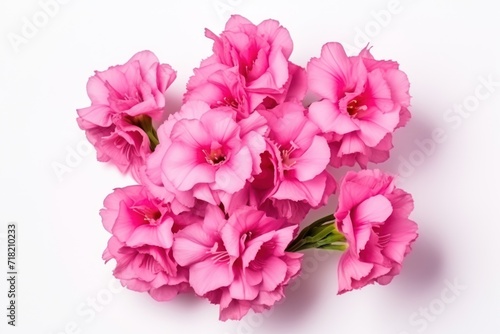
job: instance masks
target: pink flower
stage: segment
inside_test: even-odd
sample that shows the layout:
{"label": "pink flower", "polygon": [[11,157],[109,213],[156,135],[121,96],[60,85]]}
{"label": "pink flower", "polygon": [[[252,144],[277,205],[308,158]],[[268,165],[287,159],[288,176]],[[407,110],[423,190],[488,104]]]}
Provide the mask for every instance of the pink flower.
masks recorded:
{"label": "pink flower", "polygon": [[[232,194],[242,189],[251,177],[254,170],[260,165],[259,154],[265,150],[265,141],[259,133],[253,130],[252,126],[245,123],[236,123],[234,112],[224,109],[220,110],[210,109],[206,104],[207,112],[189,118],[182,118],[171,123],[171,130],[162,132],[169,137],[164,139],[163,134],[160,140],[165,142],[165,153],[162,159],[161,171],[166,180],[164,184],[171,184],[175,190],[180,192],[193,191],[194,196],[210,202],[211,192],[219,192]],[[187,113],[189,109],[187,105],[183,112]],[[198,102],[197,106],[203,103]]]}
{"label": "pink flower", "polygon": [[97,151],[97,160],[102,161],[111,161],[123,174],[131,170],[133,177],[137,179],[138,169],[145,161],[151,152],[151,144],[147,134],[139,127],[122,120],[115,120],[115,125],[105,128],[95,127],[86,131],[87,138],[95,147]]}
{"label": "pink flower", "polygon": [[339,205],[335,215],[337,229],[344,234],[349,247],[341,257],[338,270],[339,288],[339,294],[377,282],[384,285],[389,283],[400,272],[404,258],[411,250],[411,245],[418,236],[416,223],[408,218],[413,208],[413,200],[411,195],[395,187],[393,177],[383,173],[379,170],[364,170],[357,173],[352,171],[347,173],[340,187]]}
{"label": "pink flower", "polygon": [[168,119],[158,128],[157,133],[159,144],[151,155],[149,155],[144,166],[142,166],[139,172],[139,183],[145,186],[156,197],[169,204],[173,212],[177,214],[187,211],[195,206],[196,200],[192,191],[180,191],[174,187],[172,183],[166,178],[162,170],[163,160],[168,149],[172,143],[170,137],[172,129],[177,122],[183,119],[189,120],[194,119],[199,120],[203,114],[207,112],[210,108],[207,104],[201,101],[189,101],[184,104],[178,112],[169,115]]}
{"label": "pink flower", "polygon": [[268,119],[270,130],[269,139],[271,150],[270,155],[273,167],[277,174],[276,189],[269,197],[275,200],[279,200],[299,202],[305,202],[312,207],[317,207],[325,204],[328,197],[335,189],[335,184],[333,179],[326,170],[330,157],[330,151],[326,139],[321,135],[317,126],[306,117],[304,108],[299,104],[286,102],[270,111],[260,111]]}
{"label": "pink flower", "polygon": [[[304,97],[307,86],[307,81],[304,69],[288,61],[293,48],[293,44],[289,32],[274,20],[266,20],[259,24],[255,25],[241,16],[233,15],[227,22],[224,32],[219,36],[206,29],[206,36],[214,41],[213,50],[214,54],[209,58],[204,60],[188,83],[188,91],[198,90],[208,82],[213,81],[211,76],[220,71],[233,70],[242,77],[241,84],[248,94],[250,110],[254,110],[261,104],[268,108],[289,100],[299,100]],[[206,87],[200,89],[206,91]],[[221,99],[220,103],[226,103]]]}
{"label": "pink flower", "polygon": [[202,101],[206,103],[212,108],[218,108],[225,107],[233,109],[237,112],[238,119],[245,118],[253,111],[250,106],[249,97],[245,89],[243,78],[236,70],[229,69],[225,71],[220,70],[210,75],[203,83],[188,91],[184,97],[184,102],[191,101]]}
{"label": "pink flower", "polygon": [[160,64],[156,56],[149,51],[142,51],[133,56],[126,64],[112,67],[105,71],[98,72],[88,80],[87,91],[91,101],[91,107],[79,109],[77,121],[81,129],[85,130],[89,141],[96,147],[98,161],[111,161],[124,173],[134,166],[134,174],[137,174],[137,167],[144,163],[144,159],[151,152],[148,132],[152,131],[152,121],[161,119],[165,106],[165,92],[175,78],[175,73],[169,65]]}
{"label": "pink flower", "polygon": [[406,74],[399,70],[397,62],[389,61],[376,61],[366,47],[358,56],[347,57],[343,48],[339,43],[327,43],[322,47],[321,58],[312,58],[307,67],[309,84],[309,88],[323,99],[312,104],[309,109],[309,118],[318,125],[323,132],[329,134],[329,141],[332,149],[331,164],[336,167],[343,165],[353,165],[356,161],[364,168],[369,161],[376,162],[385,161],[389,156],[389,151],[392,147],[392,134],[396,128],[403,126],[410,117],[408,109],[410,104],[409,83]]}
{"label": "pink flower", "polygon": [[117,265],[113,272],[114,276],[121,281],[122,285],[133,291],[142,292],[148,292],[156,301],[167,301],[172,299],[180,293],[189,291],[188,274],[184,268],[178,267],[172,257],[171,251],[160,247],[146,245],[138,247],[130,247],[119,241],[116,237],[112,237],[109,241],[103,257],[106,262],[115,258]]}
{"label": "pink flower", "polygon": [[144,186],[130,186],[118,189],[106,197],[104,202],[105,208],[100,212],[105,229],[113,234],[103,255],[105,262],[115,258],[117,265],[114,272],[115,277],[121,280],[122,284],[132,290],[141,292],[148,291],[152,297],[158,300],[170,300],[180,292],[186,291],[189,286],[187,282],[187,270],[178,266],[172,257],[173,231],[175,222],[174,218],[184,225],[186,224],[181,217],[174,216],[170,211],[168,206],[153,198]]}
{"label": "pink flower", "polygon": [[157,120],[161,118],[165,105],[164,93],[176,77],[175,71],[168,64],[160,64],[158,59],[151,51],[143,51],[136,54],[125,64],[111,67],[107,70],[102,72],[96,71],[95,75],[88,80],[87,91],[92,103],[90,107],[78,110],[79,115],[82,120],[96,125],[105,127],[111,125],[113,115],[122,114],[132,117],[145,115]]}
{"label": "pink flower", "polygon": [[198,295],[206,297],[213,303],[220,305],[220,320],[240,319],[251,309],[258,313],[268,309],[277,301],[283,297],[283,290],[290,280],[297,275],[300,269],[301,254],[285,252],[287,245],[291,242],[296,226],[289,226],[284,221],[267,217],[264,212],[248,207],[242,207],[236,211],[226,220],[222,211],[218,207],[208,206],[203,223],[190,225],[176,235],[174,245],[174,257],[178,263],[189,268],[189,282]]}

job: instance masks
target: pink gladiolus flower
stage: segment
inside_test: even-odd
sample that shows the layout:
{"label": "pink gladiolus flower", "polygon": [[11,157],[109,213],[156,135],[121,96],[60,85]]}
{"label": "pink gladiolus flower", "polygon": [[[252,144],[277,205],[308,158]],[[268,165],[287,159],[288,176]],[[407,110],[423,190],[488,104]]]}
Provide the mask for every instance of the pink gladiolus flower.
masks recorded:
{"label": "pink gladiolus flower", "polygon": [[172,143],[170,138],[172,129],[177,122],[181,120],[199,120],[203,114],[210,110],[209,105],[201,101],[189,101],[184,104],[179,111],[173,114],[169,115],[168,119],[158,128],[157,133],[159,144],[153,153],[148,157],[145,165],[140,169],[139,178],[139,183],[147,187],[150,192],[156,197],[162,199],[165,203],[169,203],[171,208],[174,213],[178,214],[189,210],[195,206],[196,200],[192,191],[180,191],[173,186],[172,182],[167,179],[162,171],[163,160],[168,149]]}
{"label": "pink gladiolus flower", "polygon": [[348,244],[348,248],[341,258],[338,269],[339,294],[376,282],[383,285],[387,284],[400,272],[404,258],[411,250],[411,245],[418,236],[416,223],[408,218],[413,208],[413,200],[411,195],[394,186],[394,178],[377,170],[364,170],[359,172],[348,172],[340,185],[339,205],[335,214],[337,229],[344,234]]}
{"label": "pink gladiolus flower", "polygon": [[109,241],[103,257],[106,262],[114,258],[117,264],[113,273],[115,277],[121,281],[122,285],[133,291],[142,292],[148,292],[156,301],[167,301],[172,299],[180,293],[189,291],[188,274],[185,268],[178,267],[172,258],[171,251],[160,247],[146,245],[138,247],[130,247],[119,241],[116,237],[112,237]]}
{"label": "pink gladiolus flower", "polygon": [[187,282],[187,272],[184,268],[180,268],[173,259],[171,249],[173,242],[174,215],[170,211],[167,205],[151,197],[146,188],[142,186],[131,186],[118,189],[106,197],[104,202],[105,208],[100,211],[105,229],[113,234],[103,255],[106,262],[113,258],[118,262],[113,274],[128,288],[135,291],[148,291],[155,300],[170,300],[180,292],[186,291],[189,286]]}
{"label": "pink gladiolus flower", "polygon": [[397,63],[392,61],[376,61],[366,47],[358,56],[347,57],[343,48],[339,43],[327,43],[322,47],[321,58],[312,58],[307,67],[308,74],[309,88],[323,99],[312,104],[309,109],[309,117],[325,133],[329,134],[329,141],[332,149],[331,164],[336,167],[343,165],[352,165],[357,161],[364,169],[368,162],[383,162],[389,157],[389,151],[392,147],[392,134],[396,128],[404,125],[410,117],[408,109],[410,104],[409,83],[406,74],[399,70]]}
{"label": "pink gladiolus flower", "polygon": [[[274,20],[266,20],[256,26],[248,20],[238,15],[233,15],[227,22],[224,32],[219,36],[206,29],[206,36],[214,41],[213,50],[214,54],[209,58],[204,60],[188,83],[188,93],[193,90],[197,90],[196,96],[202,90],[206,93],[207,87],[198,88],[201,86],[205,86],[207,82],[214,82],[211,76],[220,71],[235,70],[242,78],[239,82],[248,94],[250,110],[255,110],[261,103],[267,108],[271,108],[285,101],[294,100],[300,100],[304,97],[307,86],[307,80],[304,69],[288,61],[293,48],[293,44],[289,32]],[[222,99],[218,102],[223,104],[228,103]],[[234,103],[230,98],[229,103]]]}
{"label": "pink gladiolus flower", "polygon": [[[185,118],[172,122],[171,130],[163,132],[168,136],[164,141],[163,136],[159,139],[165,142],[165,153],[162,160],[161,171],[166,179],[165,184],[170,184],[179,192],[193,191],[195,197],[211,202],[212,192],[220,192],[232,194],[242,189],[260,163],[259,158],[265,147],[264,138],[256,131],[242,123],[236,123],[234,112],[225,109],[219,110],[210,108],[205,104],[208,111],[200,115],[198,119],[194,117],[190,119]],[[204,104],[200,101],[197,105]]]}
{"label": "pink gladiolus flower", "polygon": [[87,138],[95,147],[97,151],[97,161],[110,161],[114,163],[123,174],[130,170],[135,179],[137,179],[138,169],[144,162],[151,152],[150,141],[146,133],[139,127],[122,120],[115,120],[115,124],[107,128],[96,127],[86,131]]}
{"label": "pink gladiolus flower", "polygon": [[335,184],[333,179],[326,170],[330,157],[330,151],[326,139],[321,135],[317,126],[306,117],[302,105],[290,102],[286,102],[270,111],[260,111],[268,120],[271,131],[269,135],[271,146],[274,151],[270,156],[275,157],[276,161],[273,161],[277,175],[277,187],[275,192],[268,197],[273,199],[298,202],[302,201],[307,203],[312,207],[317,207],[325,204],[327,199],[335,190]]}
{"label": "pink gladiolus flower", "polygon": [[206,103],[212,108],[221,108],[225,107],[233,109],[237,112],[237,118],[239,119],[248,117],[252,111],[250,106],[249,97],[245,89],[243,78],[236,70],[231,69],[224,71],[220,70],[210,75],[206,81],[197,86],[193,90],[188,90],[184,98],[184,102],[191,101],[202,101]]}
{"label": "pink gladiolus flower", "polygon": [[188,226],[175,235],[174,250],[174,258],[180,264],[189,268],[189,282],[198,295],[206,297],[213,303],[220,305],[220,320],[241,319],[251,308],[257,313],[269,308],[283,297],[283,290],[290,280],[297,275],[300,269],[301,254],[285,252],[287,245],[291,242],[296,226],[288,226],[284,221],[267,217],[264,212],[248,207],[242,207],[236,211],[226,220],[221,209],[215,206],[208,206],[203,223]]}
{"label": "pink gladiolus flower", "polygon": [[124,173],[132,167],[136,168],[143,164],[146,156],[151,152],[149,139],[146,133],[154,120],[160,120],[165,109],[165,98],[164,93],[176,77],[175,73],[169,65],[160,64],[156,56],[149,51],[142,51],[133,56],[126,64],[112,67],[105,71],[98,72],[88,80],[87,91],[91,101],[91,107],[79,109],[77,121],[81,129],[85,130],[89,141],[96,147],[98,161],[111,161]]}

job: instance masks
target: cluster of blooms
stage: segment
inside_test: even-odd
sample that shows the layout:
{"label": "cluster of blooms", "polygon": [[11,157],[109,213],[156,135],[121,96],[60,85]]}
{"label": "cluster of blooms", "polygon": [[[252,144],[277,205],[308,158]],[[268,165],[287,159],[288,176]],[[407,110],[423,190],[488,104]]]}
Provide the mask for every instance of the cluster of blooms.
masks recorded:
{"label": "cluster of blooms", "polygon": [[[206,36],[213,40],[213,55],[201,62],[188,83],[180,111],[170,110],[164,94],[176,77],[175,71],[149,51],[139,52],[126,63],[95,74],[88,81],[87,89],[92,106],[78,110],[78,123],[96,149],[98,160],[116,165],[122,173],[130,173],[138,184],[114,190],[105,200],[101,215],[104,227],[112,236],[103,255],[104,260],[116,260],[115,276],[129,289],[148,293],[158,301],[170,300],[180,293],[191,292],[220,306],[220,320],[240,319],[250,310],[261,313],[283,297],[286,285],[300,273],[302,255],[299,251],[310,248],[343,250],[338,269],[339,294],[372,283],[388,284],[400,271],[402,262],[417,236],[417,225],[408,218],[414,206],[411,196],[394,185],[394,178],[378,170],[366,170],[368,162],[378,163],[388,159],[394,130],[408,122],[410,101],[408,79],[395,62],[375,60],[367,47],[359,55],[348,57],[340,43],[325,43],[318,58],[312,58],[305,69],[289,61],[293,45],[288,31],[275,20],[267,20],[257,25],[240,16],[232,16],[220,36],[206,30]],[[323,206],[338,189],[339,196],[337,212],[311,224],[299,233],[299,225],[310,210]],[[357,164],[364,169],[359,172],[349,171],[338,186],[328,169]],[[316,100],[307,107],[302,103],[307,92],[315,95]]]}

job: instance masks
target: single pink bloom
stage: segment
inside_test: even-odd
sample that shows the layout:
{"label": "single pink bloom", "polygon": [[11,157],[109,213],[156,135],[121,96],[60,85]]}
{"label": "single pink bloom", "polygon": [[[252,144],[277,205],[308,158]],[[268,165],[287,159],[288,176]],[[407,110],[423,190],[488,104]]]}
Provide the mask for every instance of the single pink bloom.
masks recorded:
{"label": "single pink bloom", "polygon": [[123,173],[130,171],[135,179],[138,180],[138,170],[145,162],[151,152],[150,141],[146,133],[140,127],[121,120],[116,120],[112,126],[106,128],[96,127],[90,129],[86,131],[87,140],[96,148],[98,161],[106,162],[110,161]]}
{"label": "single pink bloom", "polygon": [[153,153],[148,157],[145,165],[140,169],[139,178],[139,183],[145,186],[154,196],[163,200],[164,202],[169,204],[173,212],[177,214],[191,210],[194,206],[199,205],[199,201],[195,198],[192,190],[184,191],[179,191],[165,175],[162,170],[163,160],[168,149],[172,143],[170,138],[174,125],[181,120],[199,120],[203,114],[210,110],[209,105],[202,101],[189,101],[184,104],[178,112],[169,115],[168,119],[157,129],[157,135],[159,140],[159,144]]}
{"label": "single pink bloom", "polygon": [[148,292],[156,301],[167,301],[172,299],[180,293],[189,291],[188,273],[185,268],[178,267],[172,257],[171,249],[167,249],[155,246],[146,245],[138,247],[130,247],[113,236],[109,241],[106,249],[103,254],[103,258],[106,262],[112,259],[116,260],[116,267],[113,272],[114,276],[121,281],[121,284],[131,290],[139,292]]}
{"label": "single pink bloom", "polygon": [[270,129],[269,140],[271,149],[270,156],[275,158],[273,162],[277,177],[276,191],[268,197],[277,200],[304,201],[314,208],[325,204],[328,197],[335,189],[335,184],[333,179],[326,170],[330,157],[330,151],[326,139],[322,136],[318,127],[306,117],[304,108],[298,103],[286,102],[270,111],[260,111],[268,120]]}
{"label": "single pink bloom", "polygon": [[166,248],[171,248],[173,240],[172,228],[174,223],[174,216],[170,211],[169,206],[151,196],[151,195],[145,187],[138,185],[115,189],[104,201],[104,208],[100,212],[105,229],[116,237],[120,241],[131,247],[138,247],[146,244]]}
{"label": "single pink bloom", "polygon": [[208,104],[212,108],[218,108],[225,107],[233,109],[237,112],[237,120],[248,117],[253,110],[250,105],[249,96],[245,89],[244,78],[235,69],[231,69],[217,71],[212,74],[204,81],[192,89],[188,89],[184,97],[184,103],[188,101],[202,101]]}
{"label": "single pink bloom", "polygon": [[353,165],[356,161],[364,168],[368,161],[379,162],[386,160],[389,155],[388,151],[392,148],[391,136],[395,129],[404,125],[410,117],[408,109],[410,104],[409,83],[406,74],[400,70],[398,64],[392,61],[376,61],[367,48],[363,49],[358,56],[348,57],[340,43],[328,43],[323,46],[320,58],[312,58],[307,67],[309,86],[310,90],[323,99],[310,105],[308,117],[320,127],[321,131],[329,135],[329,142],[332,149],[331,164],[336,167],[343,165]]}
{"label": "single pink bloom", "polygon": [[[171,249],[173,242],[173,231],[183,227],[187,224],[183,216],[176,216],[170,211],[169,206],[151,196],[144,186],[130,186],[116,190],[104,199],[104,208],[100,212],[105,229],[113,235],[103,256],[106,261],[114,259],[118,262],[113,274],[129,289],[137,291],[148,291],[152,297],[158,300],[169,300],[179,293],[187,290],[187,270],[180,268],[172,258]],[[197,221],[193,219],[193,223]]]}
{"label": "single pink bloom", "polygon": [[165,141],[166,150],[162,160],[161,171],[167,181],[163,184],[170,183],[178,191],[183,192],[192,191],[197,198],[210,201],[206,199],[212,196],[211,192],[220,192],[232,194],[242,189],[251,177],[254,169],[258,169],[260,154],[265,148],[264,137],[254,130],[255,124],[235,123],[235,113],[226,109],[210,109],[206,104],[207,111],[198,118],[173,120],[171,130],[167,131],[168,137]]}
{"label": "single pink bloom", "polygon": [[339,294],[377,282],[384,285],[389,283],[400,272],[404,258],[411,250],[411,244],[417,239],[417,224],[408,218],[414,207],[411,195],[400,189],[395,187],[393,177],[383,173],[379,170],[364,170],[359,172],[348,172],[340,185],[339,204],[335,215],[337,229],[345,235],[348,244],[348,248],[340,259],[338,270]]}
{"label": "single pink bloom", "polygon": [[90,142],[96,147],[98,160],[105,162],[109,161],[117,165],[121,172],[126,173],[131,167],[136,178],[139,166],[143,164],[146,156],[151,153],[149,138],[141,127],[143,123],[150,123],[154,120],[161,120],[165,107],[165,98],[164,93],[176,77],[175,71],[168,64],[160,64],[156,56],[151,51],[142,51],[133,56],[126,64],[111,67],[107,70],[101,72],[97,71],[95,75],[90,78],[87,84],[87,91],[91,101],[91,106],[79,109],[77,121],[80,128],[84,130]]}
{"label": "single pink bloom", "polygon": [[[300,100],[304,97],[307,87],[307,79],[304,69],[290,62],[289,58],[293,48],[293,44],[289,32],[274,20],[266,20],[257,25],[238,15],[233,15],[228,21],[222,34],[218,36],[209,30],[206,30],[206,36],[214,41],[213,50],[214,54],[202,62],[200,68],[195,69],[195,74],[188,83],[188,94],[193,90],[198,90],[209,82],[218,81],[211,76],[218,72],[234,71],[242,77],[238,82],[248,95],[250,110],[254,110],[262,104],[265,108],[271,108],[285,101]],[[221,103],[227,103],[222,98]],[[202,90],[206,91],[207,87],[203,87]]]}
{"label": "single pink bloom", "polygon": [[266,216],[264,212],[248,207],[242,207],[236,211],[226,220],[224,212],[215,206],[208,206],[203,223],[188,226],[176,234],[173,248],[175,260],[181,265],[189,268],[189,281],[196,294],[206,297],[212,302],[220,305],[220,320],[240,319],[251,309],[258,313],[268,309],[277,301],[283,297],[283,290],[290,280],[297,275],[300,269],[301,254],[284,252],[291,241],[297,226],[286,224],[284,220],[274,219]]}
{"label": "single pink bloom", "polygon": [[136,54],[125,64],[111,67],[104,71],[96,71],[95,75],[90,78],[87,85],[87,91],[92,103],[90,107],[79,109],[78,113],[82,120],[98,126],[106,127],[111,125],[113,115],[122,114],[132,117],[146,115],[158,121],[162,116],[165,105],[165,98],[164,93],[176,77],[175,71],[168,64],[160,64],[158,58],[150,51],[143,51]]}

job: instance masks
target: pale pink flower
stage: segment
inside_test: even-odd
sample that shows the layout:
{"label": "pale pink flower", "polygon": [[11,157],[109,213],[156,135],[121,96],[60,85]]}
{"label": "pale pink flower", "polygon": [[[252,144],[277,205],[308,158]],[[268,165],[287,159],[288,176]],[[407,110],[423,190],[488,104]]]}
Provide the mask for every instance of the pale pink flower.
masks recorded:
{"label": "pale pink flower", "polygon": [[189,268],[189,281],[196,294],[207,297],[212,303],[220,304],[220,320],[240,319],[251,309],[258,313],[268,309],[277,301],[283,297],[283,290],[290,280],[297,275],[300,269],[301,254],[284,252],[292,239],[296,226],[286,224],[284,220],[267,217],[264,212],[248,207],[242,207],[236,211],[226,220],[224,212],[215,206],[208,206],[203,223],[188,226],[176,234],[173,248],[175,260],[181,265]]}
{"label": "pale pink flower", "polygon": [[383,285],[387,284],[400,272],[404,258],[411,250],[411,245],[418,236],[416,223],[408,218],[414,206],[411,195],[400,189],[395,187],[393,177],[383,173],[379,170],[364,170],[357,173],[352,171],[347,173],[340,186],[339,205],[335,215],[337,228],[345,237],[349,246],[342,256],[338,268],[339,294],[376,282]]}
{"label": "pale pink flower", "polygon": [[[174,224],[182,226],[188,225],[183,218],[174,216],[167,205],[151,196],[144,186],[131,186],[117,189],[103,200],[105,208],[100,212],[105,229],[113,235],[103,256],[104,260],[108,261],[113,258],[118,262],[114,272],[115,277],[121,280],[122,284],[132,290],[139,291],[148,291],[152,297],[158,300],[168,300],[188,288],[187,279],[187,271],[176,264],[172,257],[173,232]],[[193,223],[198,222],[193,219]]]}
{"label": "pale pink flower", "polygon": [[[277,104],[290,100],[300,100],[304,97],[307,86],[307,80],[304,69],[290,62],[289,58],[293,48],[293,44],[289,32],[274,20],[266,20],[257,25],[238,15],[233,15],[228,21],[222,34],[218,36],[209,30],[206,30],[206,36],[214,41],[213,50],[214,54],[202,63],[188,83],[188,92],[194,90],[212,80],[211,76],[220,71],[235,70],[242,78],[239,82],[248,94],[250,110],[255,110],[261,103],[267,108],[271,108]],[[220,103],[227,103],[221,99]]]}
{"label": "pale pink flower", "polygon": [[399,65],[392,61],[376,61],[366,47],[358,56],[348,57],[340,43],[328,43],[323,46],[320,58],[312,58],[307,67],[309,89],[324,100],[313,103],[309,109],[309,118],[318,125],[323,132],[329,134],[328,138],[332,149],[331,164],[336,167],[343,165],[353,165],[356,161],[364,168],[369,161],[376,162],[381,162],[389,158],[389,151],[392,147],[392,134],[396,128],[404,125],[410,117],[408,109],[410,104],[409,85],[408,79],[405,73],[399,70]]}
{"label": "pale pink flower", "polygon": [[96,147],[98,160],[105,162],[109,161],[117,165],[121,172],[126,172],[132,167],[136,177],[138,167],[143,164],[146,156],[151,152],[149,139],[146,134],[147,128],[152,126],[152,120],[161,120],[165,107],[165,98],[164,93],[176,77],[175,73],[169,65],[160,64],[156,56],[150,51],[142,51],[133,56],[126,64],[111,67],[107,70],[101,72],[97,71],[95,75],[90,78],[87,84],[87,91],[91,101],[91,106],[78,110],[77,122],[81,129],[85,130],[89,141]]}

